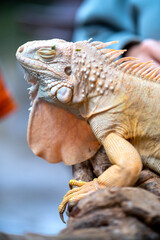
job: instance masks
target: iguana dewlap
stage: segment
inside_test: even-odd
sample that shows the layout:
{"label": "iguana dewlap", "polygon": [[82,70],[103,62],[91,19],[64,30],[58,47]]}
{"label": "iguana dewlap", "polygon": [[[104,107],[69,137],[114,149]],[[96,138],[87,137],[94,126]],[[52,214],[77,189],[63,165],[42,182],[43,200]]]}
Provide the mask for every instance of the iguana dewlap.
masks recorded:
{"label": "iguana dewlap", "polygon": [[138,179],[142,166],[140,155],[147,157],[152,157],[146,163],[155,170],[160,173],[160,134],[160,74],[159,70],[153,67],[151,62],[143,63],[138,59],[130,57],[126,57],[116,60],[125,50],[102,49],[115,42],[108,43],[84,41],[74,43],[56,39],[51,40],[27,42],[19,48],[16,55],[18,60],[25,70],[25,76],[32,85],[30,92],[32,103],[28,129],[28,139],[29,145],[35,154],[45,159],[50,162],[55,162],[63,161],[69,165],[84,161],[94,155],[102,143],[109,158],[113,165],[102,174],[98,179],[88,183],[71,182],[73,185],[81,186],[72,190],[67,193],[60,207],[60,212],[63,212],[66,204],[70,200],[78,200],[90,192],[95,191],[98,187],[113,186],[129,186],[134,184]]}

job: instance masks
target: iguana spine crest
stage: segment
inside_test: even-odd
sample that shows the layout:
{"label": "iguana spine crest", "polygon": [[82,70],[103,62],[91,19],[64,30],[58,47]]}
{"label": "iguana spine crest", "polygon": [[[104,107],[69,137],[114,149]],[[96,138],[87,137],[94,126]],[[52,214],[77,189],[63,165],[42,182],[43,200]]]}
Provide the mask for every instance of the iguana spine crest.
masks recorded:
{"label": "iguana spine crest", "polygon": [[157,82],[160,80],[160,67],[156,68],[155,67],[152,61],[145,62],[141,62],[139,59],[132,57],[124,57],[119,59],[115,61],[113,61],[117,58],[126,51],[126,49],[122,50],[107,49],[103,49],[103,48],[112,44],[117,43],[117,41],[110,42],[106,43],[103,43],[95,41],[96,42],[94,42],[90,44],[94,46],[103,54],[104,54],[111,64],[113,62],[116,64],[117,67],[118,65],[123,72],[127,72],[136,76],[144,78],[147,80]]}

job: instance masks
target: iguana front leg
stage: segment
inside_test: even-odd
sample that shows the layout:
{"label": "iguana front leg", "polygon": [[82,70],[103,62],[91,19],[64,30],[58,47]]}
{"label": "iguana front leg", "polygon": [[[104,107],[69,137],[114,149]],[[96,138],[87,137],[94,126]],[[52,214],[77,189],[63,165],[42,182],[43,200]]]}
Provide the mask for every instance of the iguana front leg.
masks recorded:
{"label": "iguana front leg", "polygon": [[103,184],[108,187],[109,186],[119,186],[117,187],[131,186],[136,182],[139,176],[142,169],[142,162],[140,156],[137,151],[133,146],[133,145],[123,138],[118,135],[114,133],[110,133],[103,142],[103,145],[109,158],[109,159],[113,165],[107,169],[104,173],[99,176],[98,179],[99,184]]}
{"label": "iguana front leg", "polygon": [[139,176],[142,169],[142,164],[141,159],[136,149],[126,140],[115,133],[110,133],[105,139],[102,143],[111,162],[112,162],[113,166],[109,167],[106,171],[97,178],[90,182],[87,182],[79,185],[79,188],[75,188],[69,191],[64,197],[62,202],[59,207],[59,210],[61,217],[65,209],[66,204],[70,201],[78,201],[86,196],[92,192],[97,190],[101,188],[115,186],[121,187],[128,186],[132,186],[137,180]]}

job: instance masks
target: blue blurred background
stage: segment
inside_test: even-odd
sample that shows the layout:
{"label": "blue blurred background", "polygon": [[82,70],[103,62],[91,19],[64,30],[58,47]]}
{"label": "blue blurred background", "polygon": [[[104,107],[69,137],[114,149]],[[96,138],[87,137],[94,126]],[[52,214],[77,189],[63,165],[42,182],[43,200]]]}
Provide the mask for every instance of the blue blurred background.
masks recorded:
{"label": "blue blurred background", "polygon": [[30,86],[24,81],[22,69],[15,59],[15,53],[17,48],[24,43],[31,40],[57,38],[62,38],[66,40],[71,40],[74,22],[74,18],[77,8],[82,0],[61,0],[53,1],[49,0],[43,1],[38,0],[32,1],[27,0],[21,1],[8,1],[6,0],[1,3],[0,18],[0,66],[5,80],[18,104],[18,108],[16,112],[4,118],[0,121],[0,231],[3,232],[17,234],[23,234],[26,232],[45,234],[56,234],[66,226],[59,219],[58,206],[63,196],[68,190],[68,182],[71,177],[71,167],[66,166],[62,163],[53,165],[33,155],[27,144],[26,137],[28,117],[29,113],[28,109],[30,105],[28,97],[27,88]]}

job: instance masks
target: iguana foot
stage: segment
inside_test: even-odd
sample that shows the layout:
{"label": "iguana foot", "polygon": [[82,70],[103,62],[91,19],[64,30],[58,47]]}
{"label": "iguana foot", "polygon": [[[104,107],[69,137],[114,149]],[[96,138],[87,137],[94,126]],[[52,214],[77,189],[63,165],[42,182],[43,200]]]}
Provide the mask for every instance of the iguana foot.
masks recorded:
{"label": "iguana foot", "polygon": [[65,223],[63,216],[63,214],[65,210],[67,203],[73,201],[78,201],[85,197],[91,193],[95,191],[104,187],[104,185],[101,185],[99,184],[97,179],[92,180],[94,181],[86,182],[74,180],[70,180],[69,185],[70,187],[75,186],[79,186],[76,188],[74,188],[68,191],[64,197],[63,200],[59,206],[59,213],[62,221]]}

